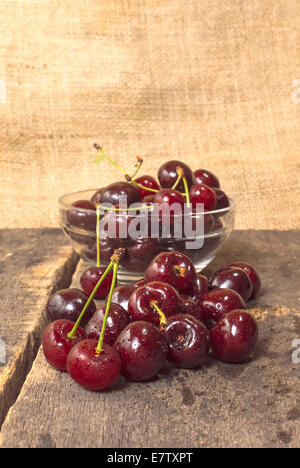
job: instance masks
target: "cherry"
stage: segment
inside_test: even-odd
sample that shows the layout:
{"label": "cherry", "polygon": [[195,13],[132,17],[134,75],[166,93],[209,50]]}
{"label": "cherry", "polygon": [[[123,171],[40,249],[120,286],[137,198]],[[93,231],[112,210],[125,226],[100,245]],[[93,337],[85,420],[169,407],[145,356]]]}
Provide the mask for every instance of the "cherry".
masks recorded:
{"label": "cherry", "polygon": [[[83,272],[80,279],[81,286],[85,293],[89,296],[93,291],[95,287],[106,270],[106,267],[99,267],[93,266],[95,267],[90,267]],[[109,293],[114,272],[110,271],[102,283],[99,287],[94,295],[95,299],[105,299]]]}
{"label": "cherry", "polygon": [[145,284],[154,281],[160,281],[172,285],[181,294],[189,294],[193,288],[196,278],[196,270],[190,258],[179,252],[162,252],[154,258],[148,267],[145,273]]}
{"label": "cherry", "polygon": [[[207,234],[214,230],[215,224],[215,220],[214,216],[208,213],[206,213],[202,211],[198,211],[194,208],[191,215],[192,217],[192,228],[194,232],[196,231],[197,235],[201,233],[197,232],[197,228],[200,223],[200,221],[203,222],[203,229],[204,234]],[[203,217],[203,221],[202,220]]]}
{"label": "cherry", "polygon": [[197,303],[193,300],[189,298],[183,297],[181,297],[181,299],[179,307],[179,314],[190,315],[194,317],[200,321],[204,323],[204,315],[201,309]]}
{"label": "cherry", "polygon": [[99,391],[113,384],[119,376],[121,368],[121,363],[120,358],[116,350],[107,344],[103,342],[103,348],[100,354],[96,351],[97,344],[97,340],[87,339],[88,340],[81,341],[73,347],[69,354],[67,361],[67,370],[71,378],[84,388],[93,391]]}
{"label": "cherry", "polygon": [[230,206],[229,198],[227,196],[222,190],[216,188],[214,190],[217,200],[216,210],[224,209]]}
{"label": "cherry", "polygon": [[136,186],[127,182],[121,182],[112,183],[103,190],[101,197],[101,202],[102,204],[106,203],[110,203],[114,205],[119,205],[121,197],[127,197],[127,207],[134,203],[140,201],[140,193]]}
{"label": "cherry", "polygon": [[[56,292],[49,297],[46,307],[47,316],[49,321],[54,322],[52,321],[63,319],[70,320],[76,322],[82,310],[89,298],[84,292],[79,289],[75,288],[71,288],[69,289],[63,289]],[[87,309],[84,317],[82,321],[82,327],[90,320],[94,313],[96,309],[95,303],[92,300]]]}
{"label": "cherry", "polygon": [[242,310],[235,310],[225,315],[214,327],[211,331],[212,348],[217,358],[223,361],[231,363],[236,363],[243,362],[249,358],[249,356],[254,349],[258,338],[258,327],[256,321],[249,313]]}
{"label": "cherry", "polygon": [[[101,261],[108,262],[109,262],[112,255],[113,255],[115,247],[116,247],[114,239],[105,238],[107,239],[100,239],[100,243]],[[86,257],[90,259],[95,260],[97,257],[97,244],[95,241],[85,252]]]}
{"label": "cherry", "polygon": [[150,262],[159,252],[159,247],[157,243],[157,239],[153,239],[149,237],[150,238],[144,238],[135,240],[132,245],[127,248],[127,252],[129,260],[139,263],[139,264],[147,266]]}
{"label": "cherry", "polygon": [[91,201],[94,205],[101,204],[101,200],[102,192],[106,189],[102,188],[100,189],[99,189],[95,192],[91,198]]}
{"label": "cherry", "polygon": [[158,281],[154,281],[143,286],[135,290],[129,299],[128,310],[132,321],[142,320],[151,322],[158,326],[160,325],[160,317],[155,307],[155,305],[164,312],[167,318],[179,312],[180,297],[177,291],[172,286]]}
{"label": "cherry", "polygon": [[208,292],[208,278],[202,274],[198,273],[196,277],[196,280],[193,287],[192,298],[194,301],[198,302],[201,298],[202,296]]}
{"label": "cherry", "polygon": [[86,339],[86,332],[80,327],[78,327],[74,338],[69,338],[68,335],[72,330],[75,324],[75,322],[67,320],[56,320],[47,326],[44,332],[42,340],[43,352],[46,359],[51,366],[60,371],[66,371],[66,363],[68,355],[73,346],[77,344],[80,341]]}
{"label": "cherry", "polygon": [[203,169],[199,169],[195,171],[194,172],[194,176],[196,185],[197,184],[204,184],[210,187],[218,188],[220,187],[220,183],[218,179],[214,174],[207,170]]}
{"label": "cherry", "polygon": [[143,321],[138,321],[130,323],[121,333],[114,344],[115,350],[119,353],[122,364],[122,374],[127,378],[131,380],[140,381],[148,380],[155,376],[161,370],[165,363],[167,354],[167,345],[166,340],[162,332],[152,323]]}
{"label": "cherry", "polygon": [[147,205],[151,205],[153,202],[154,198],[154,194],[150,195],[148,195],[143,197],[142,202]]}
{"label": "cherry", "polygon": [[[121,332],[130,322],[129,315],[120,305],[112,303],[110,307],[109,313],[106,326],[104,337],[104,342],[112,346]],[[96,310],[95,314],[91,319],[85,328],[88,338],[95,339],[99,339],[101,331],[106,310],[106,303],[103,306]]]}
{"label": "cherry", "polygon": [[198,320],[190,315],[181,314],[170,318],[167,323],[164,333],[168,346],[168,359],[174,363],[177,367],[184,368],[194,368],[199,366],[207,355],[210,348],[210,337],[209,332],[205,326]]}
{"label": "cherry", "polygon": [[96,209],[94,204],[89,200],[78,200],[72,204],[70,209],[68,210],[66,215],[68,224],[84,230],[91,231],[96,231]]}
{"label": "cherry", "polygon": [[204,319],[204,323],[210,328],[214,325],[225,315],[233,310],[238,309],[246,309],[246,304],[243,298],[235,291],[231,289],[217,289],[209,292],[203,296],[199,301],[199,305],[202,311]]}
{"label": "cherry", "polygon": [[235,267],[228,267],[219,270],[212,275],[209,281],[209,289],[217,289],[221,288],[232,289],[238,292],[247,303],[252,293],[252,284],[250,279],[248,275],[241,268]]}
{"label": "cherry", "polygon": [[230,267],[237,267],[241,268],[244,272],[248,274],[249,277],[252,284],[252,292],[251,299],[256,297],[257,296],[261,286],[261,281],[259,276],[257,272],[253,266],[247,263],[243,262],[236,262],[232,264],[231,263]]}
{"label": "cherry", "polygon": [[143,277],[142,279],[139,280],[133,284],[135,290],[136,289],[140,287],[145,285],[145,281]]}
{"label": "cherry", "polygon": [[[151,176],[149,175],[145,175],[139,177],[135,179],[135,182],[144,187],[151,188],[149,189],[155,190],[159,190],[160,188],[157,181]],[[151,191],[138,187],[137,188],[140,193],[140,198],[143,199],[147,196],[151,195]]]}
{"label": "cherry", "polygon": [[128,305],[130,296],[131,296],[135,289],[135,285],[122,285],[114,289],[112,296],[112,303],[117,304],[123,308],[127,313],[128,311]]}
{"label": "cherry", "polygon": [[196,208],[197,204],[203,203],[203,206],[205,210],[210,211],[215,210],[217,203],[217,198],[215,193],[214,190],[206,185],[202,184],[195,184],[197,185],[193,185],[190,191],[190,200],[193,207],[194,208]]}
{"label": "cherry", "polygon": [[185,200],[182,194],[176,190],[170,189],[164,188],[166,189],[162,189],[154,195],[153,202],[157,204],[159,212],[163,214],[164,212],[168,213],[170,208],[175,204],[178,204],[182,209],[183,210],[185,202]]}
{"label": "cherry", "polygon": [[[174,161],[169,161],[163,164],[160,168],[158,172],[158,177],[161,187],[166,188],[172,188],[176,182],[178,178],[178,173],[177,171],[178,167],[182,168],[187,182],[188,188],[192,186],[194,181],[194,177],[192,171],[189,166],[181,161],[173,160]],[[178,183],[177,190],[183,193],[184,189],[184,185],[182,180]]]}

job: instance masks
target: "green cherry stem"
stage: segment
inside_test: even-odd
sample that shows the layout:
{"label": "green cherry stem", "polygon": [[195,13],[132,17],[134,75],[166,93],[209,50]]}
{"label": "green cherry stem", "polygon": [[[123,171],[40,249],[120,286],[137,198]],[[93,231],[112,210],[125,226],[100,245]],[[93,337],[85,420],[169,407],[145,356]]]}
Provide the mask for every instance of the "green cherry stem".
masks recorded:
{"label": "green cherry stem", "polygon": [[103,342],[109,313],[112,300],[112,295],[115,288],[117,278],[117,274],[119,265],[119,260],[115,260],[113,266],[113,278],[112,280],[110,292],[107,301],[106,309],[103,321],[103,323],[99,339],[98,344],[95,351],[95,355],[98,356],[102,353],[103,347]]}
{"label": "green cherry stem", "polygon": [[183,177],[184,176],[184,172],[182,168],[179,165],[176,169],[176,171],[178,175],[177,179],[175,183],[172,187],[172,190],[176,189],[176,188]]}
{"label": "green cherry stem", "polygon": [[100,211],[101,209],[99,204],[97,204],[96,209],[97,222],[96,229],[96,233],[97,251],[97,266],[99,269],[100,265]]}
{"label": "green cherry stem", "polygon": [[100,146],[96,143],[95,142],[94,147],[99,153],[101,157],[102,156],[103,159],[106,159],[112,164],[121,172],[125,175],[127,175],[126,171],[123,169],[108,156]]}
{"label": "green cherry stem", "polygon": [[86,303],[81,312],[73,328],[69,334],[68,333],[68,337],[72,339],[76,337],[76,332],[87,309],[94,297],[98,289],[108,274],[112,269],[114,265],[115,264],[111,261],[106,270],[100,279],[95,287]]}
{"label": "green cherry stem", "polygon": [[134,179],[137,175],[143,163],[143,159],[139,156],[136,156],[137,160],[136,169],[134,173],[131,178]]}
{"label": "green cherry stem", "polygon": [[167,323],[167,320],[165,315],[159,307],[156,301],[154,300],[150,302],[150,305],[157,311],[159,315],[160,321],[161,330],[164,331],[165,327]]}
{"label": "green cherry stem", "polygon": [[182,178],[185,190],[186,201],[188,209],[190,206],[190,199],[189,190],[186,178],[185,176]]}

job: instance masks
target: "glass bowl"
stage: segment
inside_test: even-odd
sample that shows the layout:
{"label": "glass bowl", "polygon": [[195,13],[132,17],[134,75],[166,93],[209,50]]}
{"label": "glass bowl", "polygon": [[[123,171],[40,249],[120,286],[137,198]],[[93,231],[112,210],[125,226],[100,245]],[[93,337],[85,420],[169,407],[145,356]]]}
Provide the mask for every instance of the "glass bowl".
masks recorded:
{"label": "glass bowl", "polygon": [[[229,236],[234,228],[235,210],[235,202],[230,198],[230,207],[208,212],[202,213],[181,215],[181,219],[188,216],[195,221],[202,216],[202,229],[200,234],[189,236],[183,235],[178,238],[178,233],[172,233],[172,226],[168,234],[160,233],[160,238],[152,238],[147,235],[132,238],[128,235],[124,238],[112,238],[105,233],[101,232],[100,239],[100,266],[108,265],[115,248],[122,247],[126,249],[125,257],[121,261],[118,275],[120,282],[134,282],[140,279],[144,274],[145,270],[153,258],[159,253],[165,251],[180,251],[191,258],[198,273],[202,271],[215,257],[217,253]],[[61,228],[70,241],[74,249],[84,261],[95,265],[97,258],[96,226],[97,224],[96,211],[72,206],[73,203],[79,200],[90,200],[97,189],[66,194],[59,199],[59,219]],[[129,213],[118,213],[118,219],[126,222],[126,227],[136,215]],[[172,225],[178,227],[178,217],[174,216]],[[148,211],[145,216],[150,215]]]}

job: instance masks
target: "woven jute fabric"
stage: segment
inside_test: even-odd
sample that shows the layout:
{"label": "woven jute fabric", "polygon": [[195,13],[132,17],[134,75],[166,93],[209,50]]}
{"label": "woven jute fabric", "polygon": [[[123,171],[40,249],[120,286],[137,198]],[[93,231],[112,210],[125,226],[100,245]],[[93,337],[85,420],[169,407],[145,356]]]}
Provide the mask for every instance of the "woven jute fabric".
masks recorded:
{"label": "woven jute fabric", "polygon": [[97,142],[122,166],[131,172],[137,154],[145,158],[143,172],[155,175],[162,162],[169,159],[181,159],[195,168],[205,167],[218,175],[224,188],[238,203],[236,226],[242,228],[290,229],[300,227],[300,135],[299,126],[300,104],[300,81],[299,0],[19,0],[0,0],[0,185],[0,227],[36,227],[57,225],[57,199],[63,193],[103,186],[120,178],[119,172],[105,161],[96,166],[92,161],[96,154],[92,143]]}

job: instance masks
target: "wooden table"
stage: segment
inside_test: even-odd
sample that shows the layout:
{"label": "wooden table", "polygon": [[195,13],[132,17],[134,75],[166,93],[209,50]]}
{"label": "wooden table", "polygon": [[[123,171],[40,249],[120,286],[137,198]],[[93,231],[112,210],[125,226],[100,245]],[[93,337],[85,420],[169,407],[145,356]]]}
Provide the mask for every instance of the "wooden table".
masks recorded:
{"label": "wooden table", "polygon": [[299,231],[236,231],[206,273],[234,261],[242,259],[255,264],[261,273],[263,285],[260,297],[249,306],[259,321],[260,339],[253,360],[247,364],[229,365],[211,359],[203,369],[195,371],[179,370],[169,367],[150,383],[128,383],[121,377],[112,389],[99,393],[88,392],[78,386],[65,374],[54,371],[46,363],[40,349],[36,355],[45,321],[44,311],[47,297],[54,290],[73,284],[78,286],[78,278],[83,267],[80,261],[72,278],[77,259],[58,230],[38,230],[0,231],[1,247],[0,277],[2,288],[0,338],[5,341],[7,352],[7,363],[1,367],[0,406],[1,422],[5,419],[0,434],[2,447],[150,447],[158,448],[233,447],[298,447],[300,442],[300,391],[299,387],[300,365],[292,362],[293,341],[300,338],[300,301],[299,282],[300,260]]}

